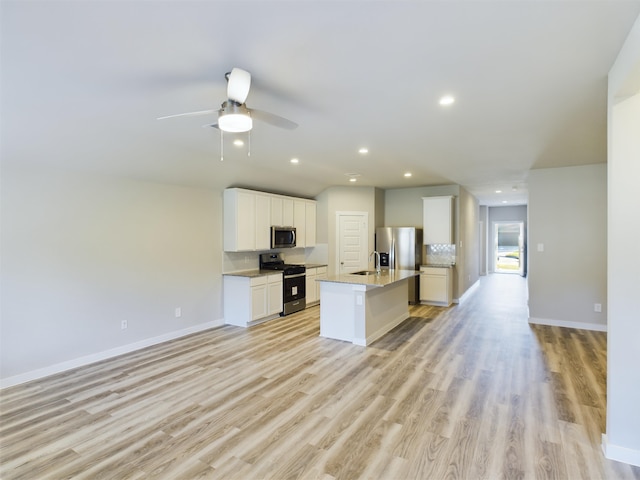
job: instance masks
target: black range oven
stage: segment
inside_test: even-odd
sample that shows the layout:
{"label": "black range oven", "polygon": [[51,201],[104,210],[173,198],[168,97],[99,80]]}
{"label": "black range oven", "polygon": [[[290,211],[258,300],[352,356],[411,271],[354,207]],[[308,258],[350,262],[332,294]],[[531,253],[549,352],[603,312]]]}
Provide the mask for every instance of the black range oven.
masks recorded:
{"label": "black range oven", "polygon": [[304,265],[290,264],[285,264],[279,253],[267,253],[260,255],[260,269],[269,270],[278,270],[283,272],[283,311],[282,315],[287,315],[302,310],[306,308],[306,269]]}

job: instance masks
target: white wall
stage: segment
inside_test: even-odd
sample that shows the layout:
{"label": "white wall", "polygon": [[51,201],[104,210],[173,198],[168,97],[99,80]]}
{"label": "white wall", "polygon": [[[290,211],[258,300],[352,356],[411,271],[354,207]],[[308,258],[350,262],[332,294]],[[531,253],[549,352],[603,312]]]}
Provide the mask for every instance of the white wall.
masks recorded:
{"label": "white wall", "polygon": [[458,264],[455,269],[458,275],[457,286],[457,297],[458,299],[472,286],[479,280],[480,259],[479,240],[480,233],[478,224],[479,220],[479,203],[477,199],[466,190],[461,187],[458,202],[458,209],[459,215],[457,224],[460,231],[458,237],[457,252]]}
{"label": "white wall", "polygon": [[[606,164],[535,170],[530,172],[529,179],[529,306],[531,322],[599,330],[606,330],[606,302],[607,298],[606,277],[606,177]],[[594,312],[594,303],[602,304],[602,313]],[[539,252],[537,248],[538,244],[544,244],[544,252]]]}
{"label": "white wall", "polygon": [[[59,371],[82,362],[125,351],[130,346],[136,346],[222,323],[221,244],[222,196],[219,192],[63,171],[41,167],[31,169],[4,165],[2,172],[2,261],[1,376],[4,385]],[[175,318],[175,307],[182,309],[182,318]],[[128,329],[121,330],[121,320],[128,321]]]}
{"label": "white wall", "polygon": [[489,238],[489,213],[489,207],[481,205],[479,207],[480,236],[479,239],[479,274],[482,276],[487,275],[488,269],[487,265],[489,244],[488,240]]}
{"label": "white wall", "polygon": [[[318,241],[326,239],[327,243],[328,271],[329,276],[335,274],[337,261],[336,230],[336,211],[351,211],[366,212],[368,216],[368,227],[369,231],[368,238],[369,251],[373,251],[374,243],[376,212],[376,199],[380,199],[379,190],[372,187],[362,187],[349,186],[345,187],[331,187],[316,197],[317,203],[317,235]],[[370,266],[374,265],[370,260]]]}
{"label": "white wall", "polygon": [[640,257],[637,253],[640,236],[640,196],[636,190],[640,173],[640,18],[638,18],[609,74],[608,123],[609,127],[608,144],[609,161],[608,166],[608,287],[609,291],[608,314],[607,407],[606,433],[603,437],[604,454],[609,458],[640,466],[640,415],[638,409],[640,401],[640,318],[637,295],[640,291]]}

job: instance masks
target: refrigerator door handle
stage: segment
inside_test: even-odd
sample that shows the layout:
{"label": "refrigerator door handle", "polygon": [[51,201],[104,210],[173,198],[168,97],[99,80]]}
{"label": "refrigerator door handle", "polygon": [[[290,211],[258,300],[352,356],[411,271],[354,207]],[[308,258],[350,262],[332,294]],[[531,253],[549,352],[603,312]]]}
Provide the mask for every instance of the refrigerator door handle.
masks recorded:
{"label": "refrigerator door handle", "polygon": [[389,256],[389,268],[392,269],[396,269],[396,262],[395,257],[396,259],[395,250],[396,247],[395,242],[395,238],[396,237],[392,236],[390,249]]}

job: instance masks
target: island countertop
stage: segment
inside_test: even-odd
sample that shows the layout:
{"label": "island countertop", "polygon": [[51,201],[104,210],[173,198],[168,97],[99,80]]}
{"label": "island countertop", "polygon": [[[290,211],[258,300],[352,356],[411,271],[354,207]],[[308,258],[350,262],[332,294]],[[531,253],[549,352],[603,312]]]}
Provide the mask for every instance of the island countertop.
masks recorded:
{"label": "island countertop", "polygon": [[409,278],[420,275],[420,271],[411,270],[389,269],[383,269],[380,274],[374,272],[366,275],[360,275],[352,273],[346,274],[342,274],[330,276],[325,279],[318,279],[317,282],[341,283],[345,284],[360,285],[371,287],[384,287]]}

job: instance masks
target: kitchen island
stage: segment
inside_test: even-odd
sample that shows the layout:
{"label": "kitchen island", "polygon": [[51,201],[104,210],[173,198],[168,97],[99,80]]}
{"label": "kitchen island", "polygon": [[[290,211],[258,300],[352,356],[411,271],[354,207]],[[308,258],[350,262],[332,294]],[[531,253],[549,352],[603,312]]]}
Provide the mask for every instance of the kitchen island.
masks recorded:
{"label": "kitchen island", "polygon": [[317,280],[320,284],[320,336],[345,341],[364,346],[369,345],[409,317],[408,296],[408,279],[421,274],[413,270],[391,270],[374,271],[364,274],[351,273],[332,276]]}

